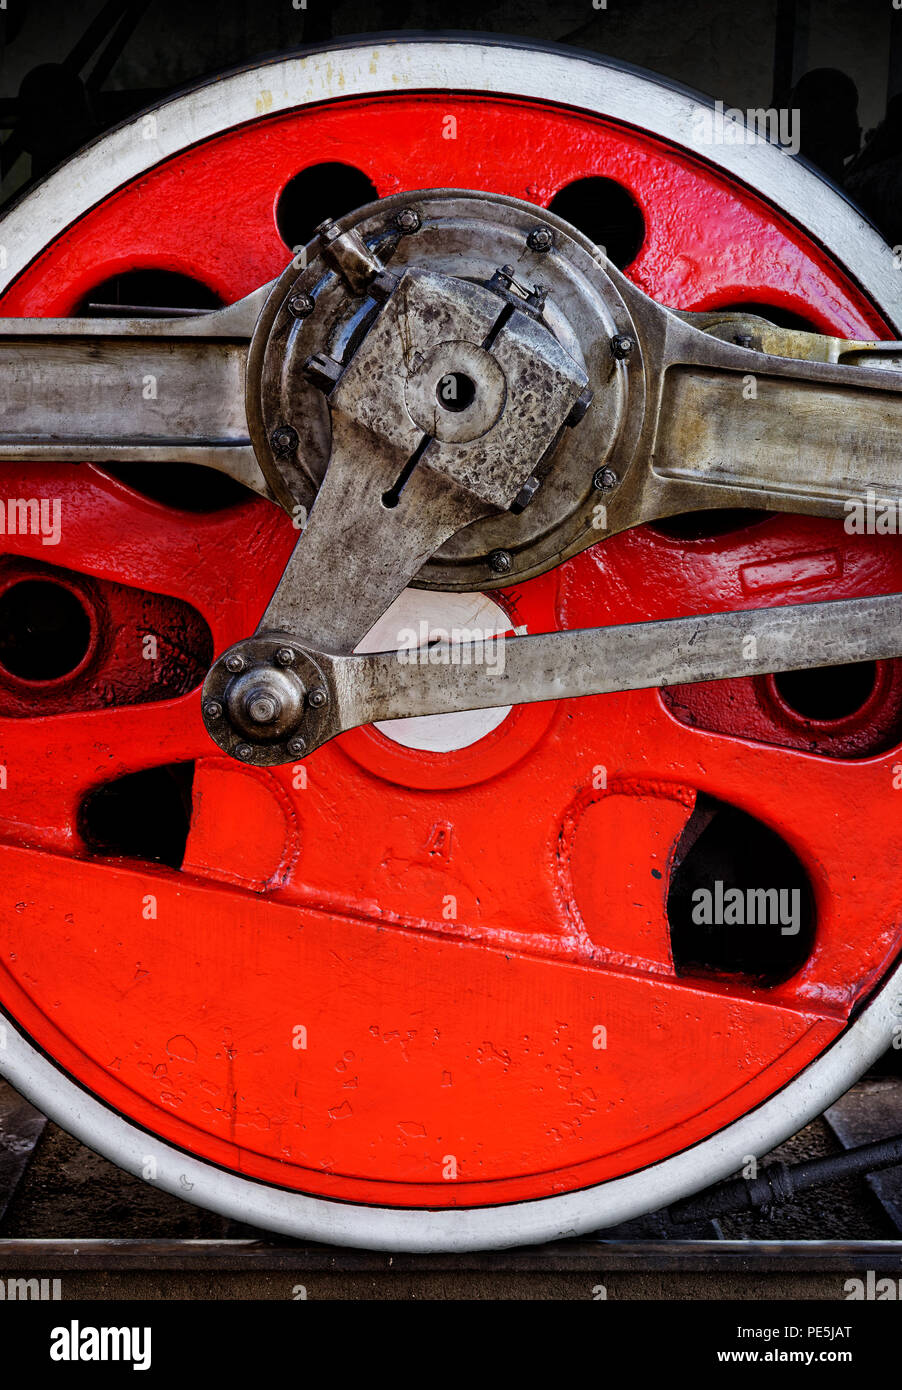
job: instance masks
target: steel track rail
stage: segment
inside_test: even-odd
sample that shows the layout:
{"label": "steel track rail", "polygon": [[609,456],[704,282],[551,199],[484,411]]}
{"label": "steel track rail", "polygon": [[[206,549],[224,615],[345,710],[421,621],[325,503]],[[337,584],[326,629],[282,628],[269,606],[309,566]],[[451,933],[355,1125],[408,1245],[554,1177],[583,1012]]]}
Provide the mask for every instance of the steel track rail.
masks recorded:
{"label": "steel track rail", "polygon": [[260,1240],[72,1239],[0,1239],[0,1270],[29,1274],[101,1271],[162,1273],[291,1273],[428,1274],[451,1272],[479,1274],[615,1272],[708,1273],[826,1273],[859,1270],[891,1271],[902,1275],[902,1242],[892,1240],[824,1241],[655,1241],[575,1240],[497,1251],[423,1255],[401,1254]]}

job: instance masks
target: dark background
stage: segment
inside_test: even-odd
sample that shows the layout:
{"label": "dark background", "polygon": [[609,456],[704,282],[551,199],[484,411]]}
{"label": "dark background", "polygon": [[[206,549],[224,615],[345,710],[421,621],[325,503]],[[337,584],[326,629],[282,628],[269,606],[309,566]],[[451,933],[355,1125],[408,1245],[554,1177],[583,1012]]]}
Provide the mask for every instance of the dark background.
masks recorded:
{"label": "dark background", "polygon": [[[217,72],[338,37],[379,31],[487,32],[566,44],[644,67],[739,108],[794,105],[802,109],[803,154],[852,190],[891,241],[895,235],[896,161],[902,154],[902,100],[874,144],[865,143],[886,116],[888,103],[902,90],[902,11],[890,0],[594,0],[559,0],[555,2],[491,0],[254,0],[5,0],[0,12],[0,202],[6,201],[101,131],[173,92]],[[833,72],[797,83],[806,73],[827,68]]]}

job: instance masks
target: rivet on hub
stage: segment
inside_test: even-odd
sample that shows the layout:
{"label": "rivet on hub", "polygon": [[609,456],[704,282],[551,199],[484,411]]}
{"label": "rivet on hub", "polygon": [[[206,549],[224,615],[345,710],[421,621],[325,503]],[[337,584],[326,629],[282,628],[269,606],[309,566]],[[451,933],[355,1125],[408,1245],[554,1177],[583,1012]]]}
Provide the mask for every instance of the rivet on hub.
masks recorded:
{"label": "rivet on hub", "polygon": [[239,744],[235,750],[235,755],[242,760],[249,760],[253,758],[254,754],[253,748],[248,744]]}
{"label": "rivet on hub", "polygon": [[206,702],[204,706],[203,712],[206,718],[210,720],[218,720],[222,715],[222,707],[220,703],[211,700]]}
{"label": "rivet on hub", "polygon": [[634,349],[635,343],[632,337],[627,334],[616,334],[611,338],[610,343],[612,354],[617,360],[626,360]]}
{"label": "rivet on hub", "polygon": [[301,737],[295,737],[290,740],[287,745],[287,751],[294,756],[302,756],[306,751],[306,741]]}
{"label": "rivet on hub", "polygon": [[400,210],[395,219],[398,230],[405,235],[409,235],[417,232],[421,226],[421,218],[419,213],[413,208],[405,208]]}
{"label": "rivet on hub", "polygon": [[546,253],[551,250],[553,243],[553,236],[550,229],[543,227],[532,228],[527,237],[527,245],[530,250],[539,253]]}
{"label": "rivet on hub", "polygon": [[235,675],[244,669],[244,661],[242,657],[236,653],[227,657],[225,661],[226,670]]}
{"label": "rivet on hub", "polygon": [[321,687],[316,687],[309,692],[308,699],[309,705],[313,708],[322,708],[328,702],[328,696],[326,690]]}
{"label": "rivet on hub", "polygon": [[290,296],[287,302],[287,306],[289,310],[295,317],[302,318],[309,316],[313,311],[315,307],[315,301],[308,293],[300,292]]}
{"label": "rivet on hub", "polygon": [[295,451],[300,440],[297,433],[291,426],[279,426],[270,434],[270,443],[274,453],[278,456],[287,456]]}
{"label": "rivet on hub", "polygon": [[275,654],[275,660],[278,665],[282,667],[289,667],[294,663],[295,657],[294,651],[290,648],[286,647],[282,647],[277,650]]}
{"label": "rivet on hub", "polygon": [[508,551],[501,549],[496,549],[489,554],[488,561],[489,568],[496,574],[508,574],[512,568],[512,557]]}

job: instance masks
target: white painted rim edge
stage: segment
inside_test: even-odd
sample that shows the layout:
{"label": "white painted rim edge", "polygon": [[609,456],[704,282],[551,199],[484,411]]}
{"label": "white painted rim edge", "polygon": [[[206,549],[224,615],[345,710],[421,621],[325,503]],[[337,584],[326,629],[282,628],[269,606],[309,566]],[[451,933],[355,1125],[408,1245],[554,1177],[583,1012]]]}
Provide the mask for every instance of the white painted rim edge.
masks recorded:
{"label": "white painted rim edge", "polygon": [[682,147],[754,188],[815,238],[844,266],[855,267],[854,276],[885,313],[902,315],[902,274],[894,268],[892,253],[868,221],[830,185],[791,154],[759,137],[753,144],[699,145],[693,135],[710,103],[623,68],[608,65],[590,55],[450,37],[442,40],[376,40],[273,61],[208,83],[153,109],[156,125],[153,138],[144,138],[141,116],[109,133],[67,162],[15,205],[0,223],[8,260],[0,282],[1,291],[71,222],[123,185],[172,155],[229,128],[309,104],[375,94],[440,89],[512,95],[567,106],[629,124]]}
{"label": "white painted rim edge", "polygon": [[[698,148],[691,137],[699,114],[710,105],[653,79],[576,54],[472,40],[426,39],[363,42],[272,62],[216,81],[156,107],[156,139],[141,139],[139,117],[96,142],[24,197],[0,223],[7,264],[0,276],[0,291],[71,222],[130,180],[184,148],[230,128],[300,106],[356,95],[436,89],[489,92],[560,104],[564,92],[567,106],[636,126],[690,151],[750,186],[817,239],[840,264],[856,267],[854,277],[897,328],[902,321],[902,289],[890,250],[860,213],[811,170],[768,142]],[[820,1113],[886,1048],[902,1015],[902,964],[870,1005],[833,1045],[769,1100],[701,1143],[637,1172],[576,1192],[500,1206],[427,1211],[340,1203],[269,1186],[201,1161],[153,1137],[92,1096],[45,1056],[10,1022],[6,1023],[0,1073],[62,1128],[128,1171],[144,1178],[153,1164],[159,1187],[214,1211],[291,1236],[377,1249],[428,1252],[494,1248],[579,1235],[668,1203],[736,1171],[748,1154],[761,1155]]]}

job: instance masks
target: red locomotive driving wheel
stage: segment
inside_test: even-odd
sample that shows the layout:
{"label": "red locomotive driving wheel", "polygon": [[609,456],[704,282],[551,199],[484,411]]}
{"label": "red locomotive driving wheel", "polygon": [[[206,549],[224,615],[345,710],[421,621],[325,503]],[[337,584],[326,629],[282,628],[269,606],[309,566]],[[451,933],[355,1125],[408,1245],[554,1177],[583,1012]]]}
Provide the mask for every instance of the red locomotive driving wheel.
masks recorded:
{"label": "red locomotive driving wheel", "polygon": [[[0,465],[0,499],[9,513],[0,566],[0,989],[3,1072],[54,1119],[124,1166],[191,1200],[277,1231],[402,1250],[504,1245],[602,1227],[699,1188],[761,1154],[838,1095],[888,1043],[902,1000],[895,972],[902,918],[897,827],[902,668],[892,661],[370,725],[344,734],[294,766],[243,767],[211,744],[201,718],[201,682],[213,658],[256,626],[299,534],[280,506],[207,470],[175,487],[172,467],[24,460]],[[777,322],[858,339],[894,337],[902,312],[889,252],[841,196],[770,145],[692,146],[693,97],[580,55],[472,41],[361,43],[270,63],[189,92],[103,138],[28,195],[2,222],[4,315],[61,318],[131,304],[200,310],[233,303],[279,276],[322,217],[407,190],[453,188],[504,194],[554,211],[598,243],[646,295],[676,310],[748,308]],[[473,593],[410,587],[394,613],[428,634],[457,626],[541,632],[902,591],[902,552],[895,537],[849,535],[839,520],[713,511],[637,528],[602,541],[538,577]],[[695,919],[693,893],[709,881],[775,889],[787,914],[775,931],[722,934]],[[149,372],[135,392],[166,392],[166,376]]]}

